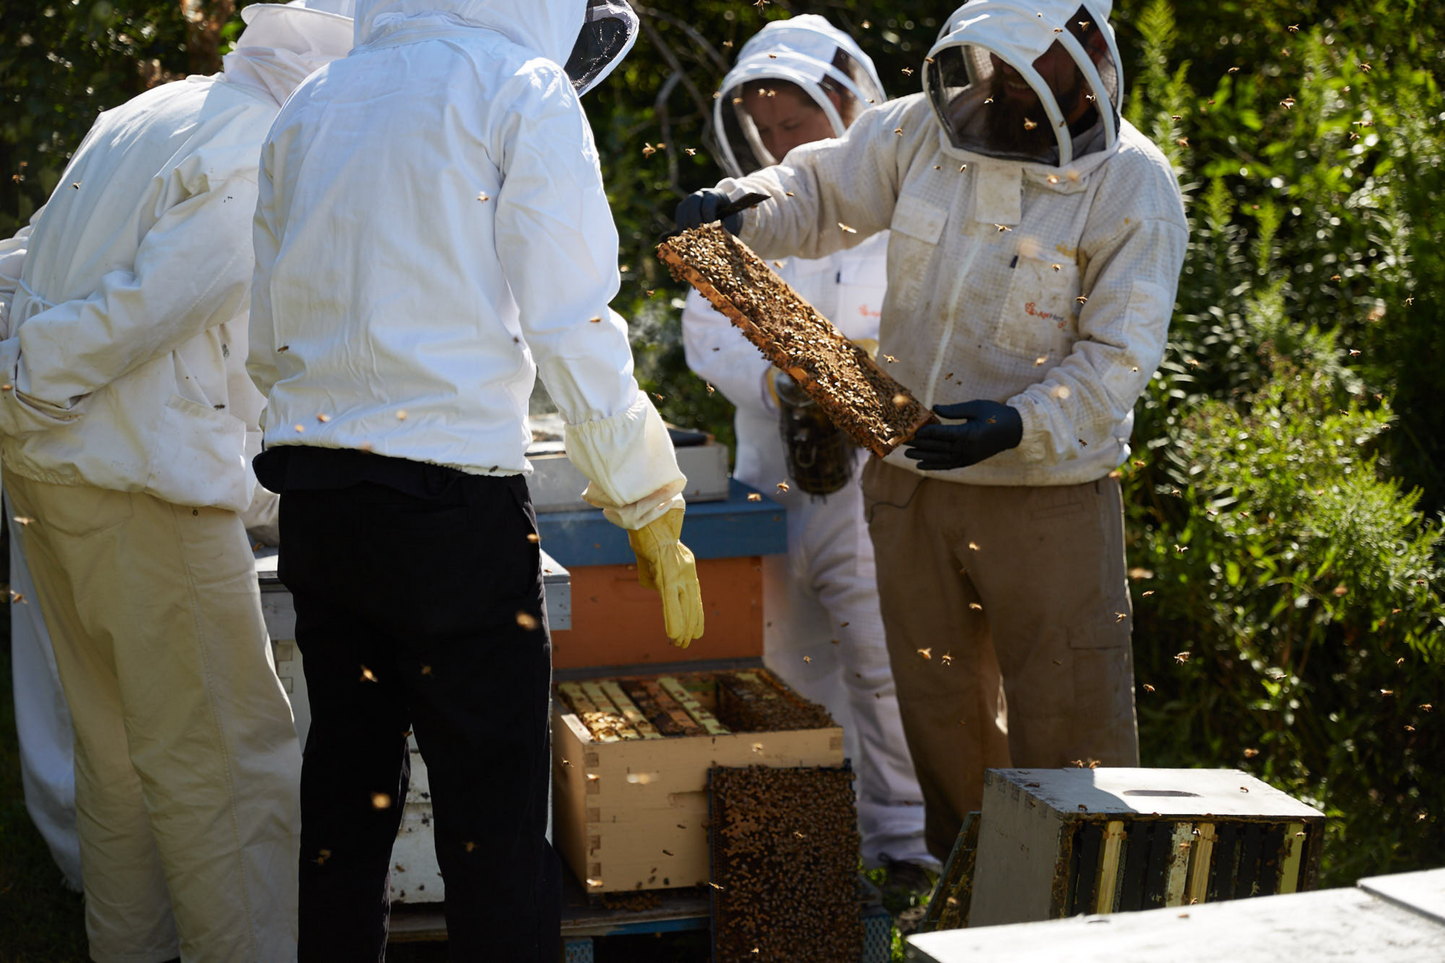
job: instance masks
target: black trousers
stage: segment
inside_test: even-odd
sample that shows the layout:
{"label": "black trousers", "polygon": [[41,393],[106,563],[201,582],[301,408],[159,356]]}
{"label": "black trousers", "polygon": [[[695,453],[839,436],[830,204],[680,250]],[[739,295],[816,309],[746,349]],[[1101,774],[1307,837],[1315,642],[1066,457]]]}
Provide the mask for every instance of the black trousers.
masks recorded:
{"label": "black trousers", "polygon": [[555,963],[560,953],[560,863],[545,838],[549,751],[550,643],[545,617],[535,517],[523,478],[460,476],[441,490],[417,496],[372,481],[332,490],[286,490],[281,497],[279,577],[292,593],[313,721],[303,752],[300,912],[300,963],[384,960],[387,930],[389,870],[409,778],[407,732],[413,728],[429,773],[436,854],[445,884],[445,908],[451,960]]}

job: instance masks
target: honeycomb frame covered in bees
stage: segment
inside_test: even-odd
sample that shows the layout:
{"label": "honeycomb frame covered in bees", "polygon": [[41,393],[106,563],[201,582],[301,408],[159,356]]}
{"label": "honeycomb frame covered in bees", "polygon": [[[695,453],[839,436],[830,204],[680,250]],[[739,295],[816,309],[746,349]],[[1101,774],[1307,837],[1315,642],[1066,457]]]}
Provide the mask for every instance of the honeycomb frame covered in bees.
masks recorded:
{"label": "honeycomb frame covered in bees", "polygon": [[754,766],[743,768],[714,767],[709,774],[714,963],[750,963],[757,960],[806,960],[810,963],[855,963],[862,956],[864,931],[856,885],[859,844],[852,772],[846,768],[782,769]]}
{"label": "honeycomb frame covered in bees", "polygon": [[715,222],[679,233],[658,245],[658,256],[676,278],[688,282],[738,327],[772,364],[791,375],[837,426],[845,431],[857,444],[882,458],[911,438],[919,428],[937,419],[924,405],[796,292],[744,243]]}

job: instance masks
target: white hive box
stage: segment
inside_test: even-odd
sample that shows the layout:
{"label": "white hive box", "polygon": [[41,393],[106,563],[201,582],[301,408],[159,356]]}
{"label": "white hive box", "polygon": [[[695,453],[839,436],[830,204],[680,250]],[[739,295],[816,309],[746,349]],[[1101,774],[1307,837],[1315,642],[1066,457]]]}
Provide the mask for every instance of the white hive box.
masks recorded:
{"label": "white hive box", "polygon": [[[406,903],[442,901],[445,891],[436,862],[431,828],[432,810],[427,769],[413,737],[409,740],[411,777],[399,832],[392,851],[391,899]],[[277,672],[292,705],[298,737],[304,746],[311,721],[301,654],[295,642],[295,612],[290,594],[276,576],[277,553],[273,547],[257,554],[256,569],[260,584],[263,613],[272,645]],[[571,629],[570,573],[543,551],[542,564],[549,627],[554,630]]]}
{"label": "white hive box", "polygon": [[1241,771],[1231,770],[1101,768],[1048,770],[990,770],[986,775],[967,921],[973,927],[1227,900],[1312,889],[1316,884],[1325,815]]}

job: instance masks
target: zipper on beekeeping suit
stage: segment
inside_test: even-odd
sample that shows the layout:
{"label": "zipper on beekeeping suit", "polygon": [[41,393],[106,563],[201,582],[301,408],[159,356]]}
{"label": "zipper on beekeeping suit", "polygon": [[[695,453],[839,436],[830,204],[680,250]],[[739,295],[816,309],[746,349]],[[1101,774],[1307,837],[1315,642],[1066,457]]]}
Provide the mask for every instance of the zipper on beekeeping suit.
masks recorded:
{"label": "zipper on beekeeping suit", "polygon": [[[931,409],[935,402],[935,393],[939,375],[946,360],[945,351],[951,340],[957,321],[957,307],[962,288],[968,277],[982,243],[978,231],[973,229],[970,247],[966,257],[956,270],[955,280],[946,304],[946,317],[943,332],[926,385],[922,401],[925,408]],[[964,224],[972,224],[971,218],[963,220]]]}

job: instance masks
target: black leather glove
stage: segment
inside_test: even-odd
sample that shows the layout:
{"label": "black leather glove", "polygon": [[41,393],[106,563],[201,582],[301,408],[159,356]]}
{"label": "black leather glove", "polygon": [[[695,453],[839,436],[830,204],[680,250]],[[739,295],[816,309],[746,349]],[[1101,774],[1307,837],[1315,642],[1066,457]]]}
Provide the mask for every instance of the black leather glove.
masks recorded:
{"label": "black leather glove", "polygon": [[918,468],[925,471],[943,471],[971,466],[995,455],[1018,446],[1022,437],[1022,420],[1018,411],[1006,405],[986,400],[977,400],[953,405],[936,405],[933,410],[941,418],[963,422],[958,424],[926,425],[917,431],[904,455],[919,462]]}
{"label": "black leather glove", "polygon": [[[678,230],[687,230],[718,220],[717,211],[729,202],[729,195],[714,189],[705,189],[693,193],[680,202],[675,213],[675,225]],[[742,213],[738,212],[724,217],[721,222],[726,230],[735,235],[739,233],[742,223]]]}

